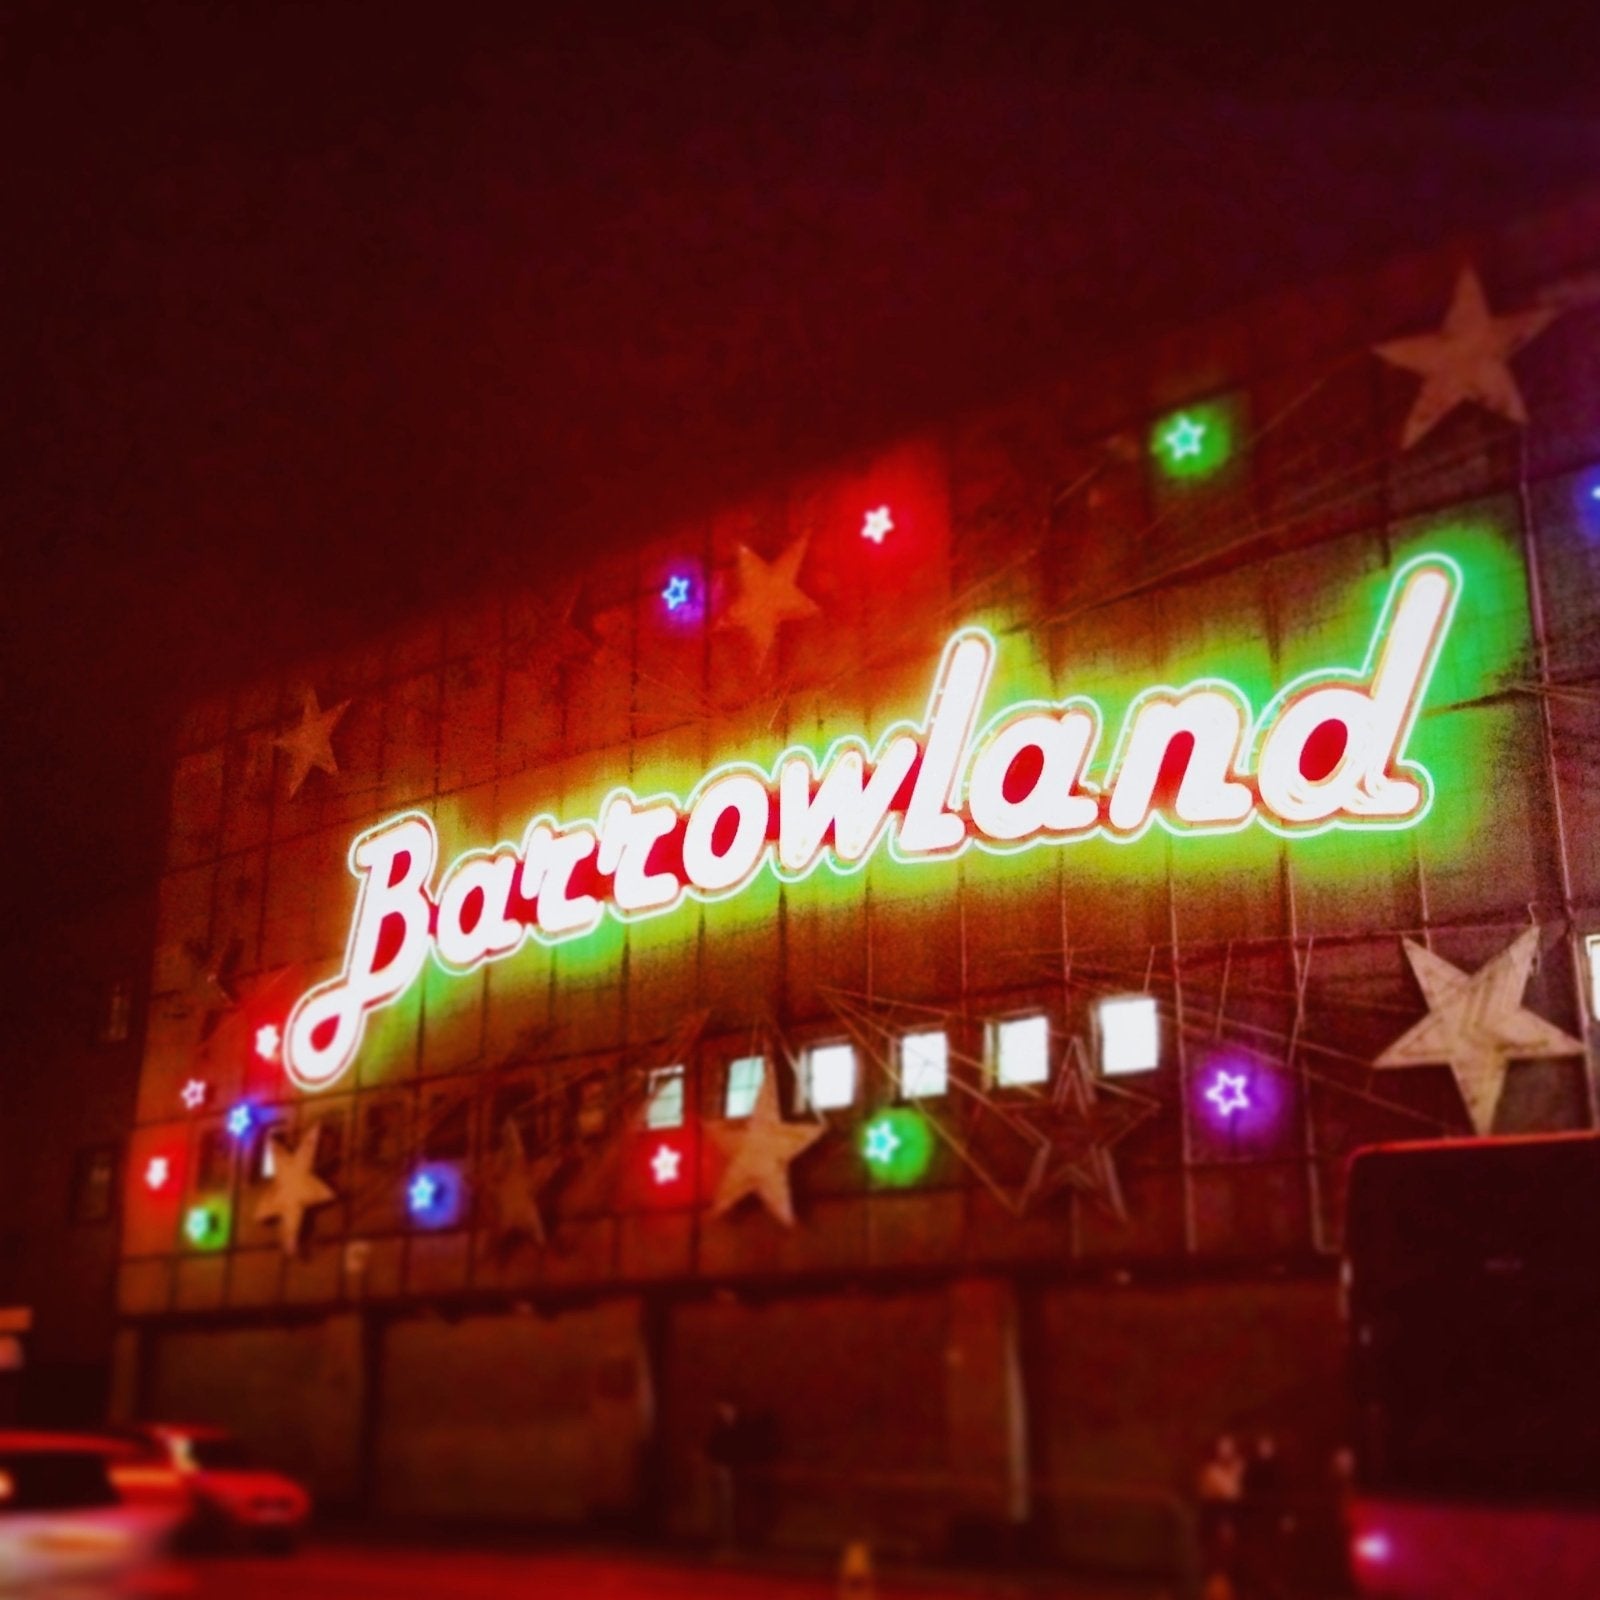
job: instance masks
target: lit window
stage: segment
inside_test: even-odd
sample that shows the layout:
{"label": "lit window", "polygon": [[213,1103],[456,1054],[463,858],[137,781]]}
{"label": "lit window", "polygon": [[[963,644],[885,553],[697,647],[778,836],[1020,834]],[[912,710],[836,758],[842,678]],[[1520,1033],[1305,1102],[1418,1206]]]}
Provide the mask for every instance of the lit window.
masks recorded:
{"label": "lit window", "polygon": [[1586,940],[1586,947],[1589,965],[1590,979],[1591,1015],[1600,1019],[1600,935],[1589,935]]}
{"label": "lit window", "polygon": [[1097,1003],[1096,1010],[1100,1051],[1100,1070],[1105,1077],[1152,1071],[1159,1065],[1160,1047],[1159,1021],[1155,999],[1147,995],[1130,995],[1104,999]]}
{"label": "lit window", "polygon": [[759,1055],[734,1059],[729,1063],[725,1093],[724,1116],[730,1119],[746,1118],[752,1114],[762,1087],[766,1070],[766,1057]]}
{"label": "lit window", "polygon": [[853,1045],[841,1043],[814,1047],[806,1052],[804,1080],[809,1108],[817,1111],[847,1107],[854,1103],[856,1090],[856,1054]]}
{"label": "lit window", "polygon": [[945,1032],[938,1030],[908,1034],[900,1038],[900,1083],[902,1096],[908,1099],[940,1096],[946,1092],[948,1084],[948,1046]]}
{"label": "lit window", "polygon": [[1043,1014],[1002,1020],[993,1025],[993,1059],[997,1083],[1003,1086],[1034,1085],[1046,1082],[1049,1075],[1050,1057],[1048,1020]]}
{"label": "lit window", "polygon": [[645,1124],[649,1129],[667,1129],[680,1127],[684,1124],[685,1104],[685,1082],[684,1067],[678,1065],[650,1072]]}

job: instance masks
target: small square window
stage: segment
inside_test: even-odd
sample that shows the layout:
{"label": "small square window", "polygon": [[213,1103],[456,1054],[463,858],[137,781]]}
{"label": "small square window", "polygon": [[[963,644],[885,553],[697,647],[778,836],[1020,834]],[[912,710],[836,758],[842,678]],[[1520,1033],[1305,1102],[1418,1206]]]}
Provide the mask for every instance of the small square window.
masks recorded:
{"label": "small square window", "polygon": [[725,1092],[724,1116],[729,1119],[745,1118],[752,1114],[764,1083],[767,1066],[766,1057],[759,1055],[733,1059],[729,1064]]}
{"label": "small square window", "polygon": [[1095,1008],[1099,1045],[1100,1071],[1105,1077],[1152,1071],[1160,1065],[1160,1026],[1155,998],[1148,995],[1126,995],[1099,1000]]}
{"label": "small square window", "polygon": [[1048,1080],[1050,1067],[1049,1022],[1043,1014],[1001,1020],[992,1025],[992,1056],[997,1084],[1004,1086],[1041,1085]]}
{"label": "small square window", "polygon": [[681,1064],[652,1071],[649,1077],[645,1123],[652,1130],[680,1128],[683,1124],[685,1115],[685,1072]]}
{"label": "small square window", "polygon": [[812,1048],[806,1051],[804,1081],[809,1108],[816,1111],[845,1108],[853,1104],[856,1096],[856,1054],[853,1046],[847,1043],[835,1043]]}
{"label": "small square window", "polygon": [[1600,935],[1589,935],[1586,939],[1586,951],[1588,959],[1590,978],[1590,1001],[1591,1017],[1600,1018]]}
{"label": "small square window", "polygon": [[946,1035],[941,1029],[903,1035],[899,1042],[900,1092],[906,1099],[938,1097],[946,1093],[948,1085],[948,1044]]}

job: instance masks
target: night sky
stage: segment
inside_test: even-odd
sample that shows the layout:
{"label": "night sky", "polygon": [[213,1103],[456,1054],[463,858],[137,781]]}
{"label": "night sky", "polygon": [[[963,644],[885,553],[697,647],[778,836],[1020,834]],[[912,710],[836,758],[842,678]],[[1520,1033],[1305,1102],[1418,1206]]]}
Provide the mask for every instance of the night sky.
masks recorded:
{"label": "night sky", "polygon": [[751,3],[590,9],[564,23],[490,21],[486,9],[319,6],[50,7],[4,14],[4,342],[0,692],[4,820],[23,891],[148,882],[155,869],[170,719],[182,699],[502,574],[535,582],[574,548],[641,537],[683,514],[992,396],[1069,373],[1089,353],[1289,283],[1465,233],[1600,181],[1594,22],[1581,17],[1395,22],[1381,38],[1319,32],[1292,6],[1275,23],[1228,26],[1210,6],[1158,26],[1053,24],[1083,8]]}

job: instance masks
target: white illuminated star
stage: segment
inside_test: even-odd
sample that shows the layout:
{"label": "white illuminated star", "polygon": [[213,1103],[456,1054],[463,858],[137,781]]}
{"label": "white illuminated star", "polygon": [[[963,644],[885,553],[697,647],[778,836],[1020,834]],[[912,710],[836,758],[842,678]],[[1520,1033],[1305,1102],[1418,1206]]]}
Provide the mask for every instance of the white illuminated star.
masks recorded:
{"label": "white illuminated star", "polygon": [[652,1172],[657,1185],[664,1186],[674,1183],[678,1180],[682,1156],[680,1151],[668,1145],[663,1144],[657,1150],[651,1161]]}
{"label": "white illuminated star", "polygon": [[865,1141],[865,1155],[869,1161],[885,1165],[892,1161],[902,1142],[889,1122],[880,1121],[873,1124],[868,1128]]}
{"label": "white illuminated star", "polygon": [[1231,1118],[1235,1113],[1247,1110],[1250,1104],[1247,1088],[1247,1080],[1245,1074],[1232,1074],[1225,1071],[1219,1071],[1214,1082],[1205,1092],[1205,1096],[1223,1118]]}
{"label": "white illuminated star", "polygon": [[209,1086],[205,1081],[193,1078],[186,1082],[181,1092],[181,1099],[185,1108],[190,1111],[198,1110],[205,1104],[209,1093]]}
{"label": "white illuminated star", "polygon": [[1404,950],[1430,1011],[1374,1061],[1380,1069],[1442,1064],[1450,1066],[1475,1131],[1482,1136],[1491,1132],[1510,1062],[1584,1054],[1585,1044],[1521,1005],[1539,946],[1539,929],[1529,926],[1511,945],[1470,975],[1409,939]]}
{"label": "white illuminated star", "polygon": [[280,1047],[281,1033],[275,1024],[267,1023],[258,1028],[255,1035],[255,1049],[258,1056],[265,1060],[274,1059]]}
{"label": "white illuminated star", "polygon": [[1521,427],[1528,423],[1528,414],[1510,367],[1511,357],[1545,330],[1560,312],[1557,307],[1543,306],[1501,316],[1492,315],[1480,278],[1470,267],[1461,271],[1443,327],[1437,332],[1396,339],[1373,347],[1383,361],[1420,376],[1423,381],[1405,424],[1401,448],[1409,449],[1459,405],[1473,403]]}
{"label": "white illuminated star", "polygon": [[883,505],[866,513],[860,536],[881,546],[887,533],[893,531],[894,525],[888,505]]}
{"label": "white illuminated star", "polygon": [[171,1175],[170,1162],[165,1156],[155,1156],[149,1161],[145,1173],[145,1182],[150,1191],[158,1191],[166,1187]]}
{"label": "white illuminated star", "polygon": [[1167,447],[1173,460],[1178,461],[1197,456],[1201,453],[1207,426],[1188,417],[1179,417],[1163,436],[1163,442]]}

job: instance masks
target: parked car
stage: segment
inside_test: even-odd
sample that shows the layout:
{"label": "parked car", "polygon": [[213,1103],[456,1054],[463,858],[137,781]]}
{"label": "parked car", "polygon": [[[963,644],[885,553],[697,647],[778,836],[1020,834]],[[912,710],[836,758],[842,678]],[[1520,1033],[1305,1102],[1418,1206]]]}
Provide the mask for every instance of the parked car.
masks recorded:
{"label": "parked car", "polygon": [[0,1595],[33,1595],[53,1597],[68,1593],[108,1592],[138,1576],[154,1560],[180,1521],[181,1509],[170,1502],[131,1504],[122,1498],[113,1480],[112,1459],[122,1453],[102,1438],[35,1433],[0,1433]]}
{"label": "parked car", "polygon": [[169,1501],[175,1489],[184,1510],[187,1542],[234,1544],[251,1543],[287,1550],[296,1546],[312,1511],[309,1491],[284,1474],[259,1465],[241,1440],[219,1427],[142,1424],[119,1430],[115,1437],[130,1450],[113,1468],[114,1479],[127,1501],[154,1505]]}

